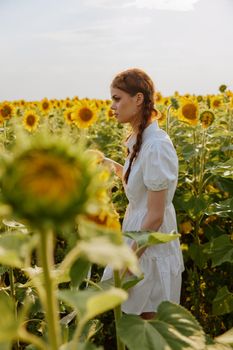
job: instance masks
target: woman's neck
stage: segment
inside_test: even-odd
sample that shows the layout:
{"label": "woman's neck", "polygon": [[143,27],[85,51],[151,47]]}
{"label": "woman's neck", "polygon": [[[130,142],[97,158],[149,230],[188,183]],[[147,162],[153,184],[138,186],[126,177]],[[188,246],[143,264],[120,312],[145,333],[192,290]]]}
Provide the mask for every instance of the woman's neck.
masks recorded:
{"label": "woman's neck", "polygon": [[[136,122],[132,123],[134,122],[129,123],[131,124],[131,126],[133,133],[137,134],[139,130],[140,123]],[[147,123],[145,127],[146,128],[153,122],[151,118],[150,118]]]}

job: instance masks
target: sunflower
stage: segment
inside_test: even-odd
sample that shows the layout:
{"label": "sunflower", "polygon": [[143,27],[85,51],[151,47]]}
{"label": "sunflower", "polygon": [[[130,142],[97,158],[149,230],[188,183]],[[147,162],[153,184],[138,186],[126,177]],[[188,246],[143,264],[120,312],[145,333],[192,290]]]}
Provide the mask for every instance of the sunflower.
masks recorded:
{"label": "sunflower", "polygon": [[163,102],[162,100],[163,105],[168,106],[171,104],[171,100],[170,97],[167,97],[163,98]]}
{"label": "sunflower", "polygon": [[71,100],[70,102],[70,99],[67,98],[63,103],[63,107],[66,108],[72,108],[73,104]]}
{"label": "sunflower", "polygon": [[158,121],[159,125],[164,124],[166,121],[167,117],[167,113],[166,109],[162,109],[164,110],[159,110],[159,117],[155,119],[159,120]]}
{"label": "sunflower", "polygon": [[65,110],[64,114],[64,118],[67,124],[73,124],[74,122],[72,116],[73,110],[69,108],[70,109]]}
{"label": "sunflower", "polygon": [[57,109],[61,108],[61,101],[57,100],[55,100],[54,103],[54,108],[59,108]]}
{"label": "sunflower", "polygon": [[81,102],[74,107],[72,115],[73,120],[76,126],[78,126],[80,128],[87,128],[93,124],[97,119],[97,109],[95,105],[90,102],[86,100],[82,102]]}
{"label": "sunflower", "polygon": [[90,164],[90,155],[86,158],[82,148],[78,152],[63,138],[45,134],[44,136],[40,134],[29,140],[28,145],[24,145],[21,150],[21,144],[16,145],[18,152],[13,152],[13,157],[5,161],[1,183],[1,192],[5,202],[10,205],[18,217],[26,219],[34,225],[41,227],[48,224],[54,226],[64,223],[68,223],[75,218],[77,214],[84,212],[88,200],[95,197],[95,193],[101,184],[97,183],[96,176],[98,169]]}
{"label": "sunflower", "polygon": [[230,98],[230,109],[233,109],[233,94]]}
{"label": "sunflower", "polygon": [[179,232],[184,234],[188,234],[192,231],[193,227],[191,221],[186,221],[184,222],[179,224]]}
{"label": "sunflower", "polygon": [[24,116],[23,121],[24,128],[30,132],[32,132],[36,130],[38,126],[39,122],[39,116],[32,110],[30,110],[26,112]]}
{"label": "sunflower", "polygon": [[118,214],[113,207],[113,205],[111,205],[108,209],[108,211],[103,210],[102,209],[98,215],[95,215],[87,214],[87,219],[97,224],[105,227],[106,228],[112,229],[115,230],[120,231],[121,227],[119,220],[119,216]]}
{"label": "sunflower", "polygon": [[9,120],[14,114],[15,110],[12,104],[8,102],[4,102],[0,104],[0,115],[1,119],[5,121],[5,120]]}
{"label": "sunflower", "polygon": [[154,95],[154,100],[156,104],[161,104],[163,100],[163,97],[161,93],[160,92],[156,92]]}
{"label": "sunflower", "polygon": [[178,119],[183,121],[191,125],[197,125],[198,120],[199,108],[198,104],[196,100],[197,99],[187,98],[182,98],[179,100],[180,106],[178,110]]}
{"label": "sunflower", "polygon": [[206,110],[202,112],[200,116],[200,120],[203,127],[203,128],[207,128],[213,123],[214,119],[215,119],[214,114],[213,112],[209,110]]}
{"label": "sunflower", "polygon": [[110,106],[106,107],[104,110],[104,114],[107,120],[107,121],[112,120],[110,121],[115,120],[114,115],[114,113]]}
{"label": "sunflower", "polygon": [[222,107],[223,102],[222,97],[218,96],[214,96],[210,98],[210,105],[212,109],[218,109]]}
{"label": "sunflower", "polygon": [[39,107],[41,111],[43,114],[47,114],[51,108],[51,102],[46,98],[44,98],[40,103]]}
{"label": "sunflower", "polygon": [[223,84],[219,86],[219,90],[222,94],[223,93],[227,90],[227,85]]}
{"label": "sunflower", "polygon": [[26,105],[26,101],[22,99],[19,101],[19,105],[23,107],[27,106]]}

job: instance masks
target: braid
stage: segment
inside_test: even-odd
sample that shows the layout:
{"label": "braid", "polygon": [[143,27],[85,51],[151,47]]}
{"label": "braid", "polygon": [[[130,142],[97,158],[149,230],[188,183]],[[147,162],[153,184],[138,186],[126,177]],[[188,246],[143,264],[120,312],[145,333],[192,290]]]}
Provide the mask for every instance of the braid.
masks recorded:
{"label": "braid", "polygon": [[147,108],[147,109],[145,108],[144,114],[140,124],[139,126],[139,130],[137,134],[136,142],[133,147],[133,151],[130,157],[129,164],[128,168],[124,176],[124,179],[126,184],[128,183],[128,179],[131,171],[131,167],[134,160],[135,159],[136,159],[140,150],[142,143],[142,138],[143,132],[147,125],[147,123],[151,115],[151,110]]}

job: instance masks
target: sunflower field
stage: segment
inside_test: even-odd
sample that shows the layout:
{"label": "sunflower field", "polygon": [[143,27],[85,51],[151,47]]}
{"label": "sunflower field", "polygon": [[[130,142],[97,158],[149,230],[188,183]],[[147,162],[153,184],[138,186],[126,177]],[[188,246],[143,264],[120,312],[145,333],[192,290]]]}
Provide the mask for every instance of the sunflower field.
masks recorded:
{"label": "sunflower field", "polygon": [[[233,349],[233,343],[233,148],[232,144],[233,128],[233,92],[222,84],[217,95],[181,95],[176,91],[173,96],[165,97],[159,92],[155,94],[155,105],[159,113],[158,123],[171,137],[179,158],[179,179],[174,201],[177,216],[178,228],[185,265],[182,287],[181,306],[164,301],[159,307],[157,319],[148,322],[131,315],[122,315],[120,305],[127,297],[127,290],[141,279],[136,256],[124,243],[121,225],[127,203],[121,182],[114,173],[112,168],[103,164],[103,155],[123,164],[127,151],[124,142],[130,131],[127,126],[118,124],[113,115],[110,101],[76,97],[60,100],[44,98],[40,101],[0,101],[0,314],[0,350],[93,350],[97,349],[116,350],[152,350],[197,349],[216,350]],[[146,232],[143,244],[147,245],[167,242],[177,237],[176,233],[167,234]],[[114,280],[109,283],[101,282],[102,270],[109,263],[114,270]],[[132,237],[141,245],[137,233],[132,233]],[[133,275],[128,278],[126,272],[129,268]]]}

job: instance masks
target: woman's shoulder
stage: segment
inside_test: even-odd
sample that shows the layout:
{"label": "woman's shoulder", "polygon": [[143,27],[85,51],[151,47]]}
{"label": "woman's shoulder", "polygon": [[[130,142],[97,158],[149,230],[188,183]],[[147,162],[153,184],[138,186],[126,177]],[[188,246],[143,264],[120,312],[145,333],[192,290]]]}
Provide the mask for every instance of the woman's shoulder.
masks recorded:
{"label": "woman's shoulder", "polygon": [[153,134],[146,138],[145,139],[142,146],[144,151],[166,149],[174,149],[175,151],[172,141],[167,133],[161,129],[159,129]]}

